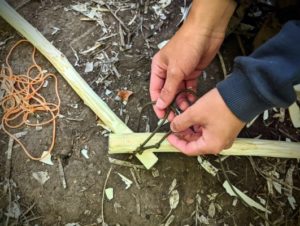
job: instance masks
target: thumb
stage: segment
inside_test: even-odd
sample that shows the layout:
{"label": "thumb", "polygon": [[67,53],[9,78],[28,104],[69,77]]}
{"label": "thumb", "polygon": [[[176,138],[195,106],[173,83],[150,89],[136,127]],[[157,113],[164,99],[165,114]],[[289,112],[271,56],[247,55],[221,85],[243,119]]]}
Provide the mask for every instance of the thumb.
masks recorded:
{"label": "thumb", "polygon": [[195,117],[193,117],[192,109],[191,107],[189,108],[181,114],[175,117],[171,123],[171,130],[174,132],[180,132],[184,131],[190,127],[196,124]]}
{"label": "thumb", "polygon": [[175,97],[179,86],[183,79],[184,75],[178,70],[174,69],[170,68],[172,69],[168,69],[167,74],[166,80],[164,85],[162,89],[161,90],[160,96],[157,101],[156,106],[157,108],[162,110],[168,107],[171,103]]}

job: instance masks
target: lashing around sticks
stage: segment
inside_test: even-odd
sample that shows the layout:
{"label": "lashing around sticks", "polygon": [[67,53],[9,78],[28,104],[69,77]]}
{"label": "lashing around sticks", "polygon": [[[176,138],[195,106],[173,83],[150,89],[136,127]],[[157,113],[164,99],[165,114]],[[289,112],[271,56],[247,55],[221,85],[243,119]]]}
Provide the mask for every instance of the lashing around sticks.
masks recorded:
{"label": "lashing around sticks", "polygon": [[[177,93],[174,99],[171,104],[166,110],[166,112],[160,123],[158,125],[146,140],[139,146],[135,149],[133,153],[136,154],[142,154],[145,150],[154,148],[159,149],[161,144],[172,132],[170,129],[157,143],[156,143],[152,145],[146,145],[165,124],[172,110],[175,115],[182,113],[176,104],[176,100],[179,95],[182,94],[186,93],[191,94],[195,97],[197,97],[197,95],[193,90],[189,89],[184,89]],[[142,108],[138,121],[137,131],[138,133],[140,129],[140,125],[142,114],[146,108],[155,104],[156,104],[156,101],[151,101],[153,102],[146,103]]]}

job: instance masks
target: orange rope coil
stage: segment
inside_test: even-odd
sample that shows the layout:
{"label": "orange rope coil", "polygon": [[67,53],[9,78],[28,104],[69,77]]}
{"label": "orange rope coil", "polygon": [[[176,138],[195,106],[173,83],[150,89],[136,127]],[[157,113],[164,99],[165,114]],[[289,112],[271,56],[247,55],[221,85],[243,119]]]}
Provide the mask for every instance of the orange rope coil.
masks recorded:
{"label": "orange rope coil", "polygon": [[[48,155],[52,152],[55,143],[56,129],[56,118],[58,117],[61,103],[58,91],[58,81],[56,75],[45,71],[36,63],[35,58],[36,49],[33,45],[32,57],[32,65],[27,69],[26,74],[15,75],[9,62],[9,60],[13,52],[20,44],[29,43],[27,40],[20,40],[11,48],[6,58],[6,65],[2,66],[0,73],[0,91],[4,91],[4,95],[2,99],[0,99],[0,105],[3,110],[3,115],[1,123],[2,129],[20,145],[28,157],[33,160],[40,160]],[[16,129],[25,126],[33,127],[46,125],[52,123],[52,141],[50,146],[47,151],[47,154],[42,157],[36,157],[32,156],[21,141],[8,130],[11,129]],[[55,91],[55,98],[57,103],[48,102],[39,92],[48,78],[52,78],[54,83]],[[29,118],[35,114],[40,113],[47,113],[51,118],[41,122],[33,123],[30,122]]]}

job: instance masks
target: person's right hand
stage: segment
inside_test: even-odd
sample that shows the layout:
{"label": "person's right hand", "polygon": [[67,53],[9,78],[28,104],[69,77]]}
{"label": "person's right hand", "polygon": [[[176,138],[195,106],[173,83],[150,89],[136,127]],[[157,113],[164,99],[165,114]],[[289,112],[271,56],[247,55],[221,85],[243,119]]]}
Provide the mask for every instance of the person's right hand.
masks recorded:
{"label": "person's right hand", "polygon": [[[166,46],[159,51],[153,58],[151,70],[150,91],[151,101],[157,101],[154,107],[155,112],[159,118],[163,118],[165,114],[165,110],[170,104],[180,90],[189,89],[196,91],[197,83],[197,78],[205,67],[206,68],[215,56],[224,39],[226,27],[235,7],[235,3],[231,0],[227,0],[221,1],[217,0],[198,0],[193,2],[193,6],[187,20]],[[188,102],[194,102],[196,98],[189,94],[182,94],[177,97],[176,103],[183,111],[189,106]],[[171,115],[168,120],[172,120],[175,115]]]}

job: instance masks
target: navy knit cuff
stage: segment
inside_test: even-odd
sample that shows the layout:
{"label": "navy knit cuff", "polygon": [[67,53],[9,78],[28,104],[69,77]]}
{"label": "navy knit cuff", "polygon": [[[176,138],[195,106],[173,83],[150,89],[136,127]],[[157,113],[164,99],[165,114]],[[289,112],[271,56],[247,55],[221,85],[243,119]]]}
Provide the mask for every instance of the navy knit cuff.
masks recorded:
{"label": "navy knit cuff", "polygon": [[217,86],[218,91],[229,108],[238,118],[244,122],[248,122],[252,120],[255,116],[272,107],[269,103],[264,102],[257,94],[254,89],[256,89],[252,85],[249,79],[245,76],[241,74],[239,70],[235,70],[228,78],[218,83]]}

